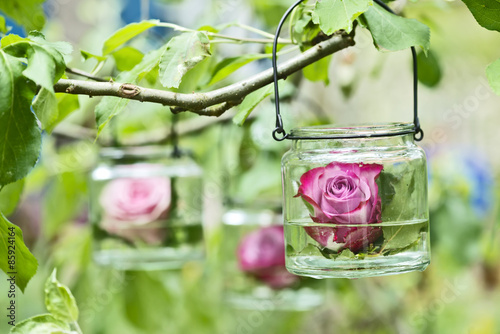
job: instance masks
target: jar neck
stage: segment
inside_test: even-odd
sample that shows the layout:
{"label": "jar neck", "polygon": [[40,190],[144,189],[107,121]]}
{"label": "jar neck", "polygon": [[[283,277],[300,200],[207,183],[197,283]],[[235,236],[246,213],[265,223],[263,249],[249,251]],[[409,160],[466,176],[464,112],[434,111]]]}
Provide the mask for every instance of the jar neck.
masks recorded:
{"label": "jar neck", "polygon": [[362,125],[343,127],[334,127],[329,125],[298,128],[291,131],[291,136],[294,140],[293,149],[319,149],[323,148],[327,149],[338,148],[383,147],[405,146],[414,145],[414,123],[386,123],[384,124],[378,124]]}
{"label": "jar neck", "polygon": [[319,137],[317,139],[297,140],[293,140],[292,148],[293,150],[326,149],[339,149],[358,148],[381,147],[405,147],[414,145],[413,133],[404,135],[381,137],[356,138],[342,139],[327,139]]}

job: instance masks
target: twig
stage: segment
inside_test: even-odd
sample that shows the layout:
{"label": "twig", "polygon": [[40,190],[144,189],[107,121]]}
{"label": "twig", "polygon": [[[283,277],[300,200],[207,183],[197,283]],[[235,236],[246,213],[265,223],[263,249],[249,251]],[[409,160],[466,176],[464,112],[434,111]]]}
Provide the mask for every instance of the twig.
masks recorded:
{"label": "twig", "polygon": [[[126,98],[140,101],[157,103],[167,106],[181,107],[186,111],[194,112],[201,115],[214,115],[213,111],[204,112],[204,109],[227,102],[234,103],[241,100],[249,94],[273,82],[273,69],[268,69],[247,79],[219,89],[203,93],[184,94],[161,90],[146,88],[127,83],[105,82],[97,82],[62,79],[54,85],[55,92],[64,92],[72,94],[95,96],[112,96]],[[325,57],[350,46],[354,45],[353,35],[336,35],[320,43],[282,64],[278,70],[278,77],[282,79]]]}
{"label": "twig", "polygon": [[76,69],[70,68],[66,68],[65,72],[80,76],[85,77],[92,80],[99,82],[107,82],[108,80],[98,77],[86,72]]}

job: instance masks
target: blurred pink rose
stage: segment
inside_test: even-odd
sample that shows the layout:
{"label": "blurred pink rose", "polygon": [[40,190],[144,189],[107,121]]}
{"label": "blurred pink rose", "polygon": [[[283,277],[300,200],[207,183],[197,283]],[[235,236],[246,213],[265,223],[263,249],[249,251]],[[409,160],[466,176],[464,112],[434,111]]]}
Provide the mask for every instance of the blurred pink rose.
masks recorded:
{"label": "blurred pink rose", "polygon": [[118,235],[131,241],[136,241],[141,240],[150,244],[156,244],[161,242],[165,236],[165,231],[162,227],[156,228],[152,225],[158,220],[166,218],[171,205],[171,186],[170,179],[162,177],[155,177],[151,178],[123,178],[112,180],[106,185],[101,193],[99,200],[104,212],[101,224],[101,227],[110,233]]}
{"label": "blurred pink rose", "polygon": [[[296,197],[300,196],[304,201],[311,205],[313,212],[310,217],[317,223],[350,225],[370,224],[381,222],[381,200],[378,194],[378,188],[376,181],[384,166],[378,164],[346,163],[333,162],[324,167],[320,167],[312,169],[303,174],[300,180],[300,186]],[[380,227],[326,227],[314,226],[305,228],[307,233],[314,239],[323,246],[335,250],[341,250],[347,248],[354,252],[358,252],[378,239],[383,234]]]}
{"label": "blurred pink rose", "polygon": [[288,272],[285,266],[285,244],[283,226],[273,226],[259,229],[245,236],[240,243],[238,247],[237,253],[239,264],[241,270],[250,274],[275,289],[279,289],[287,287],[298,281],[299,277]]}

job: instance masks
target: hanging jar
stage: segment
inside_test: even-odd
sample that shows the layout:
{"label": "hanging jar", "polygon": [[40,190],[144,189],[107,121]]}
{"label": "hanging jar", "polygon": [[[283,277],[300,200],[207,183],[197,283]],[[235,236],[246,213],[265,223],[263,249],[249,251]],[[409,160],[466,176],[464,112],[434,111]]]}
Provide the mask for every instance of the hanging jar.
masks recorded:
{"label": "hanging jar", "polygon": [[232,306],[243,309],[278,310],[293,310],[298,311],[307,310],[321,305],[323,301],[322,284],[316,280],[291,274],[285,267],[285,243],[283,229],[282,216],[280,212],[264,208],[246,206],[229,209],[223,216],[223,240],[221,253],[223,257],[224,287],[224,293],[227,300]]}
{"label": "hanging jar", "polygon": [[[311,127],[292,130],[291,137],[309,137],[305,140],[293,140],[292,148],[282,159],[287,269],[292,273],[315,277],[361,277],[393,274],[425,269],[430,261],[429,228],[427,194],[427,174],[425,153],[414,142],[411,123],[403,124],[386,124],[345,128]],[[408,134],[392,135],[404,132]]]}
{"label": "hanging jar", "polygon": [[201,260],[204,252],[202,224],[202,169],[188,156],[161,146],[145,146],[143,147],[101,148],[99,163],[90,175],[90,210],[94,242],[93,249],[94,259],[98,264],[124,270],[147,270],[180,268],[186,261]]}
{"label": "hanging jar", "polygon": [[[412,46],[413,66],[413,123],[397,123],[342,127],[328,126],[297,128],[286,134],[280,112],[278,83],[279,74],[276,54],[278,37],[286,17],[303,1],[299,0],[288,9],[278,26],[273,45],[273,65],[276,111],[276,127],[273,133],[274,139],[280,141],[287,139],[292,141],[292,148],[282,158],[282,171],[284,206],[284,227],[286,247],[286,267],[292,274],[321,278],[339,277],[354,278],[395,274],[425,269],[430,262],[429,219],[427,193],[427,169],[425,152],[414,143],[424,138],[418,116],[418,76],[416,50]],[[373,0],[385,10],[392,12],[381,0]]]}

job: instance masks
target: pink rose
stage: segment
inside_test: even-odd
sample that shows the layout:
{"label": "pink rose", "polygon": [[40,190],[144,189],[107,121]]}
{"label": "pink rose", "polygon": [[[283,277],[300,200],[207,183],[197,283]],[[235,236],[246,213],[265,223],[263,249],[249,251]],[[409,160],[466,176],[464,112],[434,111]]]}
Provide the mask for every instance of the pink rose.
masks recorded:
{"label": "pink rose", "polygon": [[159,226],[150,226],[157,221],[166,218],[171,205],[171,188],[170,179],[162,177],[152,177],[150,178],[123,178],[112,180],[106,185],[101,193],[99,201],[104,211],[101,227],[110,233],[120,236],[131,241],[141,240],[150,244],[156,244],[161,242],[165,236],[165,231]]}
{"label": "pink rose", "polygon": [[298,276],[292,274],[287,271],[285,265],[285,244],[283,227],[281,225],[262,228],[247,235],[243,238],[238,247],[237,254],[240,269],[250,274],[275,289],[279,289],[287,287],[293,284],[299,280]]}
{"label": "pink rose", "polygon": [[[324,167],[320,167],[312,169],[303,174],[300,180],[300,186],[296,197],[300,196],[305,201],[311,205],[313,210],[311,217],[316,223],[351,225],[381,223],[381,200],[378,194],[378,188],[376,181],[384,166],[378,164],[346,163],[333,162]],[[326,227],[314,226],[305,228],[307,233],[324,247],[339,251],[347,248],[354,252],[358,252],[378,239],[383,234],[380,227]]]}

